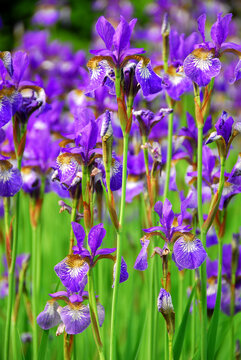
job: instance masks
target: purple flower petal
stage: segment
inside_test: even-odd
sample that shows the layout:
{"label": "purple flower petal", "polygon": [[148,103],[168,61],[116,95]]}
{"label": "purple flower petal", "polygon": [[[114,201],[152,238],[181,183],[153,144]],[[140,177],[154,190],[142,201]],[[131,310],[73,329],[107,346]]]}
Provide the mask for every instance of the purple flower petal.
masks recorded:
{"label": "purple flower petal", "polygon": [[23,77],[25,71],[28,66],[29,62],[29,57],[27,53],[23,51],[18,51],[14,54],[13,59],[13,67],[14,69],[13,78],[17,87],[19,87],[18,86],[20,82]]}
{"label": "purple flower petal", "polygon": [[217,20],[213,25],[211,29],[211,37],[217,48],[218,49],[220,48],[222,44],[226,39],[228,35],[229,29],[229,25],[232,18],[232,14],[231,13],[227,14],[222,18],[222,13],[219,13],[217,17]]}
{"label": "purple flower petal", "polygon": [[205,42],[205,27],[206,19],[206,15],[205,13],[201,15],[200,15],[197,20],[198,25],[198,29],[202,37],[204,44]]}
{"label": "purple flower petal", "polygon": [[119,190],[122,186],[122,163],[117,160],[118,159],[113,158],[112,160],[111,171],[110,185],[111,191],[115,191]]}
{"label": "purple flower petal", "polygon": [[207,254],[200,240],[196,238],[193,240],[187,240],[183,237],[180,237],[175,243],[173,249],[174,260],[177,266],[179,266],[186,269],[194,269],[198,267],[205,261]]}
{"label": "purple flower petal", "polygon": [[[119,283],[125,282],[128,279],[129,275],[127,271],[127,265],[123,257],[122,257],[121,261],[120,278]],[[115,280],[116,268],[116,263],[114,264],[113,273],[113,283],[112,287],[114,287]]]}
{"label": "purple flower petal", "polygon": [[90,72],[90,84],[87,86],[85,94],[86,93],[87,93],[95,90],[104,84],[104,80],[107,74],[110,70],[110,66],[108,64],[106,60],[99,61],[95,60],[90,60],[88,63],[88,68]]}
{"label": "purple flower petal", "polygon": [[161,91],[162,89],[162,81],[161,77],[156,74],[152,69],[150,61],[147,63],[143,61],[145,60],[140,60],[142,61],[139,61],[136,67],[136,73],[135,73],[137,81],[138,81],[142,89],[144,97],[145,96],[147,96],[151,94],[154,94]]}
{"label": "purple flower petal", "polygon": [[116,251],[116,248],[104,248],[102,249],[98,249],[95,254],[96,256],[99,255],[107,255],[112,253]]}
{"label": "purple flower petal", "polygon": [[11,197],[13,196],[21,189],[23,182],[20,171],[16,168],[13,168],[13,166],[9,161],[5,160],[0,160],[0,196],[7,197]]}
{"label": "purple flower petal", "polygon": [[52,300],[48,301],[43,312],[40,313],[37,318],[37,322],[40,327],[45,330],[47,330],[57,325],[61,322],[61,319],[59,314],[57,310],[58,310],[59,306],[57,302]]}
{"label": "purple flower petal", "polygon": [[138,19],[133,19],[129,25],[124,18],[125,17],[120,16],[121,21],[120,22],[117,27],[115,31],[115,33],[113,37],[113,43],[118,55],[120,55],[122,51],[129,47],[130,40],[131,34],[133,30],[135,24],[137,20]]}
{"label": "purple flower petal", "polygon": [[112,46],[113,42],[113,37],[115,33],[115,29],[114,28],[109,21],[106,20],[104,16],[101,16],[98,20],[96,24],[96,28],[97,32],[101,38],[104,42],[106,46],[106,48],[110,50]]}
{"label": "purple flower petal", "polygon": [[87,281],[86,276],[89,270],[89,266],[87,262],[82,259],[78,254],[74,254],[76,255],[69,255],[59,263],[54,268],[57,275],[60,279],[64,286],[71,291],[76,292],[83,290],[85,286]]}
{"label": "purple flower petal", "polygon": [[59,309],[60,316],[65,326],[65,330],[67,334],[78,334],[82,332],[89,326],[91,321],[90,317],[89,306],[84,305],[80,303],[73,303]]}
{"label": "purple flower petal", "polygon": [[2,51],[4,52],[0,52],[0,59],[4,65],[5,68],[8,72],[11,77],[12,77],[13,73],[13,69],[12,58],[11,53],[8,51]]}
{"label": "purple flower petal", "polygon": [[217,76],[220,72],[221,68],[221,63],[219,59],[214,57],[213,51],[209,51],[203,48],[199,48],[194,50],[191,54],[186,57],[183,64],[185,73],[192,81],[196,83],[200,86],[206,86],[210,82],[212,78]]}
{"label": "purple flower petal", "polygon": [[98,224],[91,229],[88,236],[88,243],[91,250],[92,256],[95,256],[97,249],[101,246],[103,239],[104,238],[106,234],[106,230],[103,228],[103,224]]}
{"label": "purple flower petal", "polygon": [[79,224],[75,222],[73,222],[71,223],[73,231],[77,241],[78,248],[81,250],[84,244],[85,234],[84,228]]}
{"label": "purple flower petal", "polygon": [[141,240],[142,246],[142,248],[140,252],[137,257],[136,261],[135,262],[134,269],[142,271],[146,270],[148,266],[147,257],[147,249],[149,245],[150,241],[151,240],[145,240],[143,243]]}

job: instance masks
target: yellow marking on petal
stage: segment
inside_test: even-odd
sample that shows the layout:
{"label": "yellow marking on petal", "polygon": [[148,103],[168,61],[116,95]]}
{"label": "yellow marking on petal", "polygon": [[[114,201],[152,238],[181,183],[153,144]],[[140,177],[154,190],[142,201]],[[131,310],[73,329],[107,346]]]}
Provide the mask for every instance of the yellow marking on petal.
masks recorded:
{"label": "yellow marking on petal", "polygon": [[73,255],[69,255],[67,258],[66,262],[67,266],[68,266],[72,269],[78,268],[82,267],[85,262],[85,260],[84,259],[79,256],[81,255],[75,254]]}
{"label": "yellow marking on petal", "polygon": [[214,51],[213,49],[209,50],[203,48],[200,48],[193,50],[192,54],[197,58],[203,60],[209,60],[213,58],[214,56]]}
{"label": "yellow marking on petal", "polygon": [[0,160],[0,170],[1,172],[10,170],[13,166],[9,161],[5,160]]}

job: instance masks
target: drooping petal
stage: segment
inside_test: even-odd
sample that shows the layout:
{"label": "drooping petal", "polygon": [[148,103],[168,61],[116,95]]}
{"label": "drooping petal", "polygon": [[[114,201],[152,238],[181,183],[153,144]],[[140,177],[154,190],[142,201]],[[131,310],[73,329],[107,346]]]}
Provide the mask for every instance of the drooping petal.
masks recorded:
{"label": "drooping petal", "polygon": [[201,48],[199,48],[194,50],[191,54],[186,57],[183,64],[185,73],[192,81],[196,83],[200,86],[206,86],[210,82],[212,78],[218,76],[220,72],[221,68],[221,63],[219,59],[214,56],[214,52]]}
{"label": "drooping petal", "polygon": [[53,327],[58,325],[61,321],[60,315],[59,314],[57,310],[58,310],[59,306],[57,302],[52,300],[51,300],[47,302],[47,303],[44,310],[37,316],[37,322],[40,327],[44,330],[47,330]]}
{"label": "drooping petal", "polygon": [[12,164],[9,161],[5,160],[0,160],[0,196],[7,197],[11,197],[15,195],[21,188],[23,184],[23,182],[20,171],[16,168],[14,168]]}
{"label": "drooping petal", "polygon": [[110,185],[111,191],[115,191],[120,189],[122,185],[122,163],[117,160],[118,159],[113,158],[112,161],[111,170],[110,172],[111,176],[110,181]]}
{"label": "drooping petal", "polygon": [[107,61],[105,60],[101,60],[91,59],[88,63],[88,68],[90,72],[90,82],[88,86],[87,85],[86,93],[93,91],[104,85],[104,80],[106,76],[110,70],[110,66],[109,66]]}
{"label": "drooping petal", "polygon": [[59,309],[60,316],[65,326],[65,330],[67,334],[74,334],[72,335],[78,334],[82,332],[89,326],[91,321],[90,317],[89,306],[84,305],[80,303],[73,303]]}
{"label": "drooping petal", "polygon": [[147,249],[149,245],[150,242],[151,241],[146,239],[145,241],[141,241],[142,248],[140,252],[137,257],[136,261],[135,262],[134,268],[137,270],[143,271],[147,269],[148,265],[147,258]]}
{"label": "drooping petal", "polygon": [[13,69],[12,58],[11,53],[8,51],[3,51],[1,52],[0,53],[0,59],[3,63],[5,68],[8,72],[11,77],[12,77],[13,73]]}
{"label": "drooping petal", "polygon": [[227,112],[223,111],[222,115],[221,116],[218,120],[215,126],[218,135],[222,136],[225,141],[226,145],[227,145],[232,132],[232,128],[234,121],[232,117],[230,116],[228,116]]}
{"label": "drooping petal", "polygon": [[67,186],[71,186],[78,172],[81,171],[81,161],[79,156],[77,155],[72,154],[68,153],[63,153],[58,156],[56,162],[57,164],[58,176],[61,183],[67,185]]}
{"label": "drooping petal", "polygon": [[196,238],[193,240],[185,239],[184,237],[180,237],[175,243],[173,249],[174,260],[177,266],[178,266],[184,269],[194,269],[198,267],[205,261],[207,254],[200,240]]}
{"label": "drooping petal", "polygon": [[104,237],[105,237],[106,233],[106,231],[103,226],[103,224],[99,224],[91,228],[88,237],[88,243],[91,250],[92,256],[95,256],[95,254],[97,250],[101,245]]}
{"label": "drooping petal", "polygon": [[152,69],[150,61],[147,62],[143,60],[139,61],[136,67],[136,73],[135,73],[137,81],[138,81],[142,89],[144,97],[145,96],[146,96],[160,92],[162,89],[162,81],[161,77],[156,74]]}
{"label": "drooping petal", "polygon": [[74,255],[69,255],[65,258],[59,263],[54,268],[57,275],[60,279],[64,286],[71,291],[76,292],[82,291],[87,283],[86,276],[89,270],[89,264],[77,254]]}
{"label": "drooping petal", "polygon": [[73,231],[77,241],[77,244],[80,250],[83,247],[84,243],[85,233],[84,229],[81,224],[74,222],[71,223]]}
{"label": "drooping petal", "polygon": [[[121,261],[120,278],[119,283],[125,282],[128,279],[129,275],[127,271],[127,265],[123,257],[122,257]],[[112,287],[114,287],[115,280],[116,268],[116,263],[114,264],[113,273],[113,283]]]}
{"label": "drooping petal", "polygon": [[113,42],[113,37],[115,33],[115,29],[114,28],[109,21],[108,22],[104,16],[101,16],[98,20],[96,24],[96,29],[98,34],[104,42],[106,46],[107,49],[110,50],[112,46]]}
{"label": "drooping petal", "polygon": [[108,255],[116,251],[116,248],[105,248],[101,249],[98,249],[95,254],[96,256],[99,255]]}

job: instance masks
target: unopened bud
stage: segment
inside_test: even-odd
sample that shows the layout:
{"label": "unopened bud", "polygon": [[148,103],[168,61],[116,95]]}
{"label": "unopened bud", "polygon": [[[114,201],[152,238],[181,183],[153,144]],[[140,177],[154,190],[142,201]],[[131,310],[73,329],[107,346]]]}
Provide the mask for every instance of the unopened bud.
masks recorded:
{"label": "unopened bud", "polygon": [[166,289],[161,288],[157,301],[157,303],[158,311],[161,312],[166,322],[167,330],[169,335],[173,335],[175,330],[175,314],[170,293],[165,290]]}

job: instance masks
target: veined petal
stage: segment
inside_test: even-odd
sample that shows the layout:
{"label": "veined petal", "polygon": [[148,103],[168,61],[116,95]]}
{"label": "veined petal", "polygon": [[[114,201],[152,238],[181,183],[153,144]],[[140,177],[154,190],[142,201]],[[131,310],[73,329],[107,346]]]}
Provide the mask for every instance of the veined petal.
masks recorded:
{"label": "veined petal", "polygon": [[105,60],[101,60],[101,61],[95,58],[90,60],[88,63],[88,68],[90,72],[90,83],[86,91],[87,92],[93,91],[103,85],[103,82],[106,76],[110,70],[111,69],[107,61]]}
{"label": "veined petal", "polygon": [[77,254],[73,255],[69,255],[59,263],[54,268],[57,275],[58,276],[65,287],[74,292],[78,292],[81,290],[83,290],[86,284],[86,276],[89,270],[89,266],[87,262]]}
{"label": "veined petal", "polygon": [[59,309],[60,316],[65,326],[65,330],[67,334],[78,334],[82,332],[89,326],[91,321],[90,317],[89,306],[84,305],[80,303],[73,303]]}
{"label": "veined petal", "polygon": [[27,53],[23,51],[17,51],[13,56],[13,63],[14,71],[13,78],[17,86],[19,85],[19,83],[22,79],[25,71],[28,66],[29,62],[29,57]]}
{"label": "veined petal", "polygon": [[211,29],[211,37],[217,48],[218,49],[220,48],[222,44],[226,39],[228,35],[229,29],[229,25],[232,18],[232,14],[231,13],[227,14],[222,18],[222,13],[219,13],[217,17],[217,20],[213,25]]}
{"label": "veined petal", "polygon": [[[127,265],[123,257],[122,257],[121,261],[120,278],[119,283],[125,282],[129,277],[129,275],[127,271]],[[116,268],[116,263],[114,264],[113,273],[113,283],[112,287],[114,287],[115,280]]]}
{"label": "veined petal", "polygon": [[0,196],[7,197],[11,197],[15,195],[21,188],[23,184],[23,182],[20,171],[16,168],[14,168],[12,164],[9,161],[5,160],[0,160]]}
{"label": "veined petal", "polygon": [[47,330],[57,325],[61,322],[61,319],[59,314],[57,310],[58,310],[59,306],[57,302],[53,300],[49,300],[46,305],[44,310],[37,316],[37,322],[40,327],[45,330]]}
{"label": "veined petal", "polygon": [[57,165],[58,174],[60,182],[67,185],[67,186],[71,186],[72,183],[76,176],[77,172],[81,170],[81,164],[80,159],[78,155],[76,155],[68,153],[63,153],[58,156],[56,161]]}
{"label": "veined petal", "polygon": [[214,57],[214,51],[210,51],[202,48],[199,48],[194,50],[191,54],[186,57],[183,64],[185,73],[192,81],[196,83],[200,86],[206,86],[211,80],[211,78],[216,77],[220,73],[221,67],[221,63],[219,59]]}
{"label": "veined petal", "polygon": [[110,177],[111,175],[110,181],[110,185],[111,191],[115,191],[120,189],[122,185],[122,163],[117,160],[114,157],[112,160],[112,163],[110,171]]}
{"label": "veined petal", "polygon": [[13,73],[13,69],[12,58],[11,53],[8,51],[4,51],[0,52],[0,58],[2,61],[4,65],[4,66],[8,72],[11,77],[12,77]]}
{"label": "veined petal", "polygon": [[198,25],[198,29],[202,37],[204,44],[205,42],[205,28],[206,18],[206,14],[204,13],[198,17],[197,21]]}
{"label": "veined petal", "polygon": [[136,78],[140,85],[142,89],[144,97],[145,96],[147,96],[151,94],[154,94],[161,91],[162,89],[162,81],[161,77],[156,74],[153,70],[150,63],[149,59],[147,60],[141,59],[143,60],[139,61],[136,67],[136,73],[135,71]]}
{"label": "veined petal", "polygon": [[180,237],[175,243],[173,249],[174,260],[177,266],[182,268],[185,269],[194,269],[198,267],[205,261],[207,254],[200,240],[196,238],[193,240],[188,240],[183,237]]}

